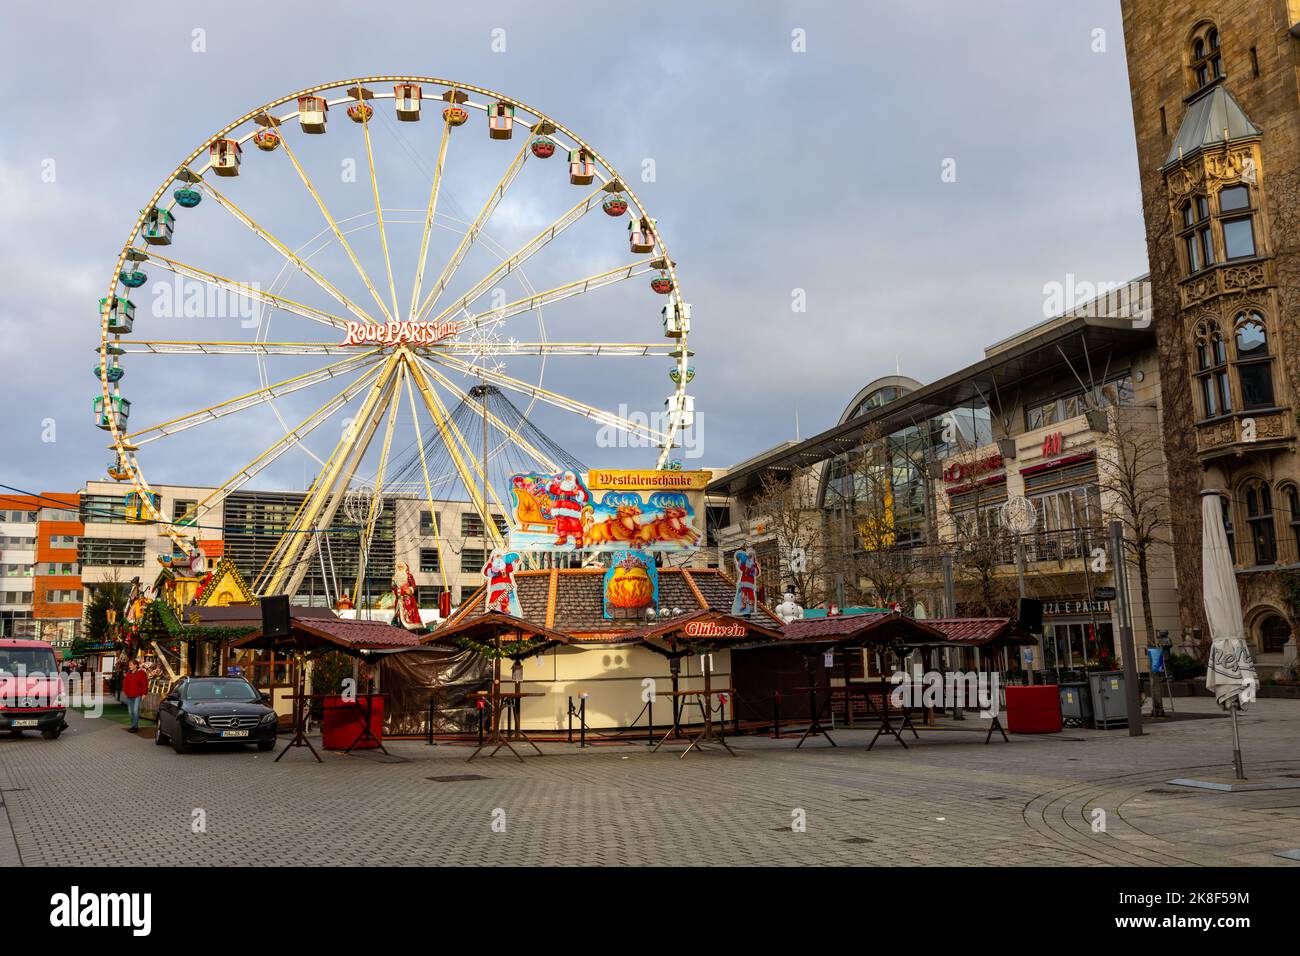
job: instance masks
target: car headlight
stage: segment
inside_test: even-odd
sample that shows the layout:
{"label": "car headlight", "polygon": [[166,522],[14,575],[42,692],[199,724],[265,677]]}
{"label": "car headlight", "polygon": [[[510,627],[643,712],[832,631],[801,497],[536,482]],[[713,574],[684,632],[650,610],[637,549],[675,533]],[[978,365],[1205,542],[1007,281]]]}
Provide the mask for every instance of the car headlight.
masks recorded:
{"label": "car headlight", "polygon": [[187,713],[185,716],[185,720],[189,723],[196,726],[207,726],[207,721],[203,716],[191,713]]}
{"label": "car headlight", "polygon": [[277,714],[274,712],[270,712],[262,717],[260,724],[263,725],[267,725],[275,722],[277,718]]}

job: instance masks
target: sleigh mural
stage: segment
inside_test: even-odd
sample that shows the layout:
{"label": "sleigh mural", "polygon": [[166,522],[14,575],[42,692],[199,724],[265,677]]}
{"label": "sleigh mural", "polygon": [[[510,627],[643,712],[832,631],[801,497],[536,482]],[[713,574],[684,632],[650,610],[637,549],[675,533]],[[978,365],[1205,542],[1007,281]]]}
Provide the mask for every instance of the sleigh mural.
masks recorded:
{"label": "sleigh mural", "polygon": [[[627,549],[664,552],[692,550],[700,545],[703,536],[695,523],[698,509],[691,490],[622,490],[592,489],[585,476],[567,472],[559,475],[521,474],[512,477],[513,514],[510,547],[518,552],[543,550],[612,552]],[[661,480],[682,487],[681,473],[649,473],[645,483]],[[673,477],[656,478],[660,474]]]}

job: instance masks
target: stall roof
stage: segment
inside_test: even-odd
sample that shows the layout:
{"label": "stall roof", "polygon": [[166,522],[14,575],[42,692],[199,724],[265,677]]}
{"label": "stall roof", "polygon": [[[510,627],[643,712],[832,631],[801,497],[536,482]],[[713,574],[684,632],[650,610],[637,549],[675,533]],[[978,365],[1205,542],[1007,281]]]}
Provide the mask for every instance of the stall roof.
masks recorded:
{"label": "stall roof", "polygon": [[526,639],[541,638],[552,644],[570,644],[574,642],[568,635],[516,616],[494,611],[450,619],[447,623],[420,639],[421,644],[439,643],[460,636],[468,636],[485,643],[500,636],[505,644]]}
{"label": "stall roof", "polygon": [[1003,617],[999,618],[949,618],[927,619],[927,624],[943,633],[946,644],[973,647],[1037,644],[1036,638],[1017,629],[1013,618]]}
{"label": "stall roof", "polygon": [[674,640],[678,631],[682,631],[693,622],[707,625],[714,624],[726,627],[738,625],[744,627],[744,634],[732,637],[720,637],[704,635],[685,638],[703,641],[715,641],[734,645],[752,643],[756,641],[773,642],[782,640],[782,628],[764,620],[756,620],[710,609],[701,609],[696,611],[669,618],[628,631],[622,635],[624,640],[645,643],[657,650],[662,650],[661,644]]}
{"label": "stall roof", "polygon": [[945,634],[932,626],[933,622],[913,619],[895,611],[799,619],[785,624],[783,644],[829,645],[836,644],[855,645],[886,642],[901,638],[905,644],[941,643],[945,641]]}
{"label": "stall roof", "polygon": [[[605,568],[573,568],[515,572],[515,584],[523,619],[531,624],[548,627],[576,639],[577,643],[622,643],[628,632],[645,626],[643,620],[609,620],[604,617],[603,588]],[[718,569],[659,568],[659,609],[679,608],[685,614],[703,610],[730,614],[735,592],[735,583]],[[435,634],[467,618],[483,614],[484,587],[479,587]],[[769,608],[761,605],[755,624],[779,629],[782,623]]]}
{"label": "stall roof", "polygon": [[288,638],[267,638],[259,630],[247,637],[234,641],[231,646],[301,651],[335,649],[354,654],[364,651],[388,651],[414,647],[420,643],[419,638],[405,629],[388,624],[368,621],[352,621],[332,617],[306,619],[291,617],[290,625],[291,633]]}
{"label": "stall roof", "polygon": [[[205,606],[191,603],[185,607],[180,617],[180,623],[185,626],[192,623],[205,627],[237,627],[243,625],[251,625],[260,631],[262,625],[261,606],[255,605]],[[290,620],[338,619],[331,609],[316,607],[302,607],[290,605]]]}

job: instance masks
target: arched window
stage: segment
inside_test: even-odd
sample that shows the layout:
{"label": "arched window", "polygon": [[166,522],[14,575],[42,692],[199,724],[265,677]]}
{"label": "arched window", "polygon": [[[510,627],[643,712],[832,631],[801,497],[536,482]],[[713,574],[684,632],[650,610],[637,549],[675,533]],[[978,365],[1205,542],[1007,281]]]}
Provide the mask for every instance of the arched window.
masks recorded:
{"label": "arched window", "polygon": [[1235,348],[1236,352],[1235,362],[1243,409],[1271,408],[1275,406],[1275,398],[1272,375],[1272,363],[1264,318],[1258,311],[1242,311],[1234,319]]}
{"label": "arched window", "polygon": [[1264,481],[1256,480],[1246,484],[1244,497],[1247,521],[1254,550],[1254,562],[1255,566],[1275,564],[1277,556],[1271,493],[1268,485]]}
{"label": "arched window", "polygon": [[1233,512],[1230,500],[1225,496],[1220,496],[1223,525],[1227,540],[1229,553],[1235,565],[1238,561],[1235,543],[1235,529],[1233,519]]}
{"label": "arched window", "polygon": [[1291,531],[1292,539],[1295,549],[1295,561],[1300,561],[1300,490],[1294,485],[1288,485],[1285,490],[1288,506],[1288,521]]}
{"label": "arched window", "polygon": [[1211,24],[1203,24],[1193,36],[1190,50],[1191,70],[1195,88],[1200,89],[1212,81],[1224,75],[1223,70],[1219,31]]}
{"label": "arched window", "polygon": [[1197,195],[1184,202],[1181,208],[1181,224],[1179,234],[1183,244],[1186,275],[1194,274],[1215,264],[1215,249],[1212,236],[1212,226],[1209,203],[1205,195]]}
{"label": "arched window", "polygon": [[1216,321],[1206,320],[1197,327],[1196,354],[1196,372],[1203,419],[1209,419],[1230,413],[1233,409],[1228,377],[1228,365],[1226,344]]}
{"label": "arched window", "polygon": [[1285,645],[1291,637],[1291,627],[1284,617],[1274,614],[1269,614],[1262,619],[1258,627],[1261,648],[1264,653],[1281,653]]}

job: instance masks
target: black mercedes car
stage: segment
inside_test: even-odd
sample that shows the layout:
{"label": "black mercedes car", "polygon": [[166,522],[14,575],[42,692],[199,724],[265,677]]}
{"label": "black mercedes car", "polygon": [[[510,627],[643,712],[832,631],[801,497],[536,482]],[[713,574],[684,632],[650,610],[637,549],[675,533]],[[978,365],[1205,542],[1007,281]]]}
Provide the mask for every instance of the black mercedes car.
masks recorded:
{"label": "black mercedes car", "polygon": [[184,753],[193,745],[206,743],[256,743],[259,751],[269,751],[275,744],[277,733],[277,718],[267,699],[242,677],[202,677],[189,676],[180,678],[159,705],[155,743],[161,746],[170,741],[176,753]]}

